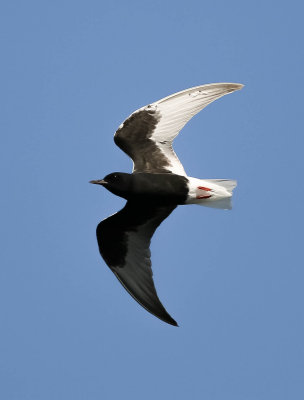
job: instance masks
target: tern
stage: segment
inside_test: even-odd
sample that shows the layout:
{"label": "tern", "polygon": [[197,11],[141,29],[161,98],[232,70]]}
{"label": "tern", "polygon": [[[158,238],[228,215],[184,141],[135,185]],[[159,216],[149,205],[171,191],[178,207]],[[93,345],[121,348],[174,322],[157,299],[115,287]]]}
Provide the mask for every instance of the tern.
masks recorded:
{"label": "tern", "polygon": [[185,124],[195,115],[213,101],[225,95],[241,89],[244,85],[236,83],[215,83],[195,87],[176,93],[136,110],[120,125],[114,136],[115,144],[133,160],[133,173],[116,172],[109,174],[102,179],[90,181],[91,183],[101,185],[114,194],[127,200],[123,209],[99,223],[97,227],[97,240],[101,256],[123,286],[136,301],[148,311],[160,319],[171,325],[178,326],[176,321],[170,316],[158,298],[154,283],[151,262],[150,242],[155,230],[172,212],[179,205],[196,204],[223,209],[230,209],[232,193],[237,184],[235,180],[221,179],[200,179],[188,176],[172,147],[173,141]]}

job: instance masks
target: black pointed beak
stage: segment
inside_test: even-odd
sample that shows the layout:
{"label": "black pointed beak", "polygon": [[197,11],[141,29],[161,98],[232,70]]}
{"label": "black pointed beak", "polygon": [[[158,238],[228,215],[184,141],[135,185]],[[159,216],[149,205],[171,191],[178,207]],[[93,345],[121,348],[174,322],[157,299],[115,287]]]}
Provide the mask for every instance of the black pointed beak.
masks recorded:
{"label": "black pointed beak", "polygon": [[106,181],[101,179],[102,180],[93,180],[89,181],[89,183],[94,184],[102,185],[106,185],[107,183]]}

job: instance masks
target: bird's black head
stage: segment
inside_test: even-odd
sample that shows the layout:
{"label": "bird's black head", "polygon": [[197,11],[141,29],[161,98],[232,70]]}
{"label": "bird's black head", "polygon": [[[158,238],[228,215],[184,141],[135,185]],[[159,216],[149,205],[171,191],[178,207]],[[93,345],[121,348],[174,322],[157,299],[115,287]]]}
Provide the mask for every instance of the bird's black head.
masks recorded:
{"label": "bird's black head", "polygon": [[132,189],[132,174],[117,172],[115,172],[108,175],[102,179],[100,180],[94,180],[90,181],[90,183],[102,185],[103,186],[108,190],[116,195],[127,199]]}

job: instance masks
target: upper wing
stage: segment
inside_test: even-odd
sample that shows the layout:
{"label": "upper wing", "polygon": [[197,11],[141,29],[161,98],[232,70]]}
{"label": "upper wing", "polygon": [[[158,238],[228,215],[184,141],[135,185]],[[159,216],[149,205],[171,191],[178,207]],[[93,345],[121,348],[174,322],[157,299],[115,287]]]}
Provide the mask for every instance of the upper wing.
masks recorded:
{"label": "upper wing", "polygon": [[134,163],[133,172],[167,173],[170,172],[181,175],[186,175],[183,167],[173,150],[172,145],[173,140],[186,123],[196,114],[213,101],[223,96],[236,90],[240,90],[244,85],[233,83],[218,83],[194,87],[177,93],[141,108],[130,115],[118,129],[114,136],[115,143],[127,154],[131,157]]}
{"label": "upper wing", "polygon": [[177,325],[176,321],[169,315],[161,303],[159,299],[153,282],[149,247],[152,236],[156,229],[167,216],[174,210],[175,206],[160,207],[145,205],[133,202],[128,202],[122,210],[99,223],[97,227],[97,239],[100,252],[105,261],[110,268],[124,287],[138,303],[142,305],[145,309],[164,321],[173,325]]}

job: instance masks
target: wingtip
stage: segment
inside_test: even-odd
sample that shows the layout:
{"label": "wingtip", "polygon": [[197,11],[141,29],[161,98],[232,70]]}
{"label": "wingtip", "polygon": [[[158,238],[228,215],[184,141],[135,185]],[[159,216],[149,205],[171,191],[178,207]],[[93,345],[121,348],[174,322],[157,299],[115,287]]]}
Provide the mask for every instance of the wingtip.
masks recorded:
{"label": "wingtip", "polygon": [[228,88],[232,91],[241,90],[244,86],[244,84],[238,83],[227,83],[226,85],[230,87]]}
{"label": "wingtip", "polygon": [[168,316],[165,320],[164,318],[163,321],[173,326],[179,327],[178,323],[169,315],[169,319]]}
{"label": "wingtip", "polygon": [[236,90],[240,90],[246,85],[239,83],[236,84],[237,88]]}

